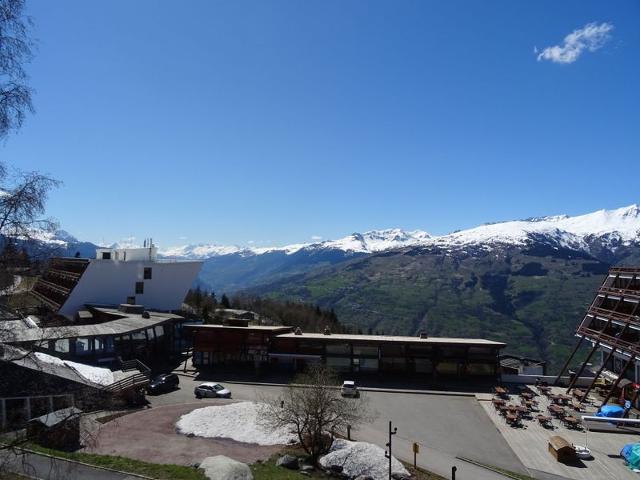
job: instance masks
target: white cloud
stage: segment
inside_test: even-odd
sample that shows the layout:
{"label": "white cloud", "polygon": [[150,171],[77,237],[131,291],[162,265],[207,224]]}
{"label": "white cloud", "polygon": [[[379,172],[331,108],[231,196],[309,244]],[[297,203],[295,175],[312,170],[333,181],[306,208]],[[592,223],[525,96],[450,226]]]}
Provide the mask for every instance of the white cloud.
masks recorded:
{"label": "white cloud", "polygon": [[181,236],[179,237],[178,238],[178,239],[183,241],[188,239],[188,237],[186,236]]}
{"label": "white cloud", "polygon": [[[537,56],[538,61],[547,60],[556,63],[569,64],[575,62],[585,50],[593,52],[601,48],[610,38],[610,33],[615,27],[610,23],[604,22],[599,25],[594,22],[586,25],[583,28],[575,30],[564,38],[563,44],[548,47],[541,51]],[[534,52],[538,53],[535,47]]]}
{"label": "white cloud", "polygon": [[315,241],[319,241],[322,240],[322,237],[317,235],[313,235],[312,237],[311,235],[311,240]]}

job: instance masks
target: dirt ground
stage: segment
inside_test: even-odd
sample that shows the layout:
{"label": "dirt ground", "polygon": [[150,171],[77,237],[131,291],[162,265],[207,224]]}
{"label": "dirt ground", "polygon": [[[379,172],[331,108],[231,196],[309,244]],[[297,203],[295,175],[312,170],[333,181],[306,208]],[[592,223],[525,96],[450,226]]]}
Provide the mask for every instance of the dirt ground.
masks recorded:
{"label": "dirt ground", "polygon": [[[123,416],[109,422],[100,427],[92,444],[84,449],[85,452],[109,455],[117,455],[154,463],[189,465],[200,462],[208,456],[224,455],[246,463],[253,463],[258,460],[265,460],[280,450],[282,446],[264,446],[242,443],[227,439],[210,439],[186,436],[176,432],[175,424],[181,416],[198,408],[213,405],[201,403],[161,406]],[[215,404],[233,403],[229,401],[217,400]]]}

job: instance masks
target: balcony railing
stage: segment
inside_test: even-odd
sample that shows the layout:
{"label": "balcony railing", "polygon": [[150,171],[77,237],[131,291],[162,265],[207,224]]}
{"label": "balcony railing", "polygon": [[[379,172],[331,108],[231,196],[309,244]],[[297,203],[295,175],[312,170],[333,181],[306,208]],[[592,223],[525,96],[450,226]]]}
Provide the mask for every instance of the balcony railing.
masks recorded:
{"label": "balcony railing", "polygon": [[598,341],[602,344],[605,344],[612,348],[614,347],[632,354],[640,356],[640,342],[630,342],[621,338],[609,335],[605,333],[582,326],[578,327],[578,333],[585,336],[592,341]]}
{"label": "balcony railing", "polygon": [[639,275],[640,277],[640,268],[636,267],[612,267],[609,269],[609,273],[634,273]]}
{"label": "balcony railing", "polygon": [[640,318],[636,315],[626,314],[593,306],[588,309],[588,314],[595,315],[602,317],[608,320],[611,319],[623,323],[628,323],[636,325],[640,325]]}
{"label": "balcony railing", "polygon": [[602,287],[599,289],[599,293],[610,295],[622,296],[626,297],[628,296],[632,296],[637,298],[640,297],[640,289],[638,290],[625,288],[609,287]]}

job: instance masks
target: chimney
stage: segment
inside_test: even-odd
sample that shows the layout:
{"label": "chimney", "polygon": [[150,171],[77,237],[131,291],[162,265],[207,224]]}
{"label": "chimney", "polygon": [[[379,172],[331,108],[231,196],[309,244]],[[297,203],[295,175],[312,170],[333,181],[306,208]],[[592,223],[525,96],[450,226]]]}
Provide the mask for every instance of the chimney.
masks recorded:
{"label": "chimney", "polygon": [[419,334],[419,338],[422,339],[427,339],[429,338],[427,333],[423,331],[422,330]]}
{"label": "chimney", "polygon": [[299,336],[303,335],[303,333],[300,327],[297,327],[294,332],[295,335],[301,335]]}
{"label": "chimney", "polygon": [[328,326],[326,327],[325,328],[323,332],[324,335],[331,335],[331,332],[329,327]]}

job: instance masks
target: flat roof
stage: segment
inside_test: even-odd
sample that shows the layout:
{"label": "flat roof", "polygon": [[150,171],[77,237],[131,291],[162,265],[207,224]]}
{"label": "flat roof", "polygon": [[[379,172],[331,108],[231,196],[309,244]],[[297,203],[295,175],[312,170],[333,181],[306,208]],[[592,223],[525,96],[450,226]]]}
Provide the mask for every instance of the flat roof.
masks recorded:
{"label": "flat roof", "polygon": [[274,332],[282,332],[291,331],[294,327],[278,325],[259,325],[237,326],[230,325],[210,324],[198,324],[196,325],[184,325],[184,329],[215,329],[242,330],[246,331],[249,330],[259,331]]}
{"label": "flat roof", "polygon": [[105,314],[112,315],[114,319],[106,322],[84,325],[67,325],[41,328],[37,327],[30,328],[21,320],[0,322],[0,330],[3,335],[3,341],[8,343],[52,340],[77,337],[85,337],[123,334],[148,328],[164,323],[170,320],[184,318],[178,315],[168,313],[148,311],[150,318],[143,318],[141,314],[124,313],[115,308],[92,307],[92,309]]}
{"label": "flat roof", "polygon": [[505,343],[482,339],[459,338],[437,337],[433,337],[421,338],[417,336],[398,336],[376,335],[342,334],[333,334],[327,335],[320,333],[303,333],[301,336],[294,333],[280,334],[277,338],[308,339],[321,340],[329,342],[334,341],[349,341],[410,343],[433,344],[448,344],[477,345],[498,346],[503,347],[507,345]]}

